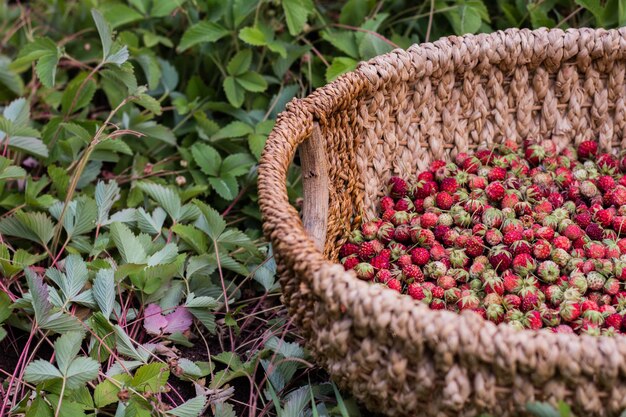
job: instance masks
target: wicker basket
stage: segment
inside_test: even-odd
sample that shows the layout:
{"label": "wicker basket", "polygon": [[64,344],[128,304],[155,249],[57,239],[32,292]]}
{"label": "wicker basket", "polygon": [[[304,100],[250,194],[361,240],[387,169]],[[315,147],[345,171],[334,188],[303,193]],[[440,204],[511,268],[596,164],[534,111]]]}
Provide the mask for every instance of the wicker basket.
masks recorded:
{"label": "wicker basket", "polygon": [[[393,416],[472,416],[487,411],[498,417],[516,415],[529,401],[567,401],[579,415],[617,416],[626,406],[626,337],[595,337],[516,330],[508,325],[497,326],[472,313],[462,314],[432,310],[395,291],[360,281],[337,262],[338,250],[351,229],[364,218],[373,217],[389,176],[412,177],[433,159],[449,159],[457,153],[500,142],[505,138],[553,137],[559,146],[596,138],[602,150],[617,150],[624,146],[626,127],[626,30],[506,30],[487,35],[452,37],[379,56],[306,98],[292,101],[279,117],[265,147],[259,172],[259,192],[266,236],[272,241],[287,307],[318,360],[342,387],[348,389],[369,408]],[[304,224],[296,209],[289,204],[286,189],[286,172],[300,144],[305,191]]]}

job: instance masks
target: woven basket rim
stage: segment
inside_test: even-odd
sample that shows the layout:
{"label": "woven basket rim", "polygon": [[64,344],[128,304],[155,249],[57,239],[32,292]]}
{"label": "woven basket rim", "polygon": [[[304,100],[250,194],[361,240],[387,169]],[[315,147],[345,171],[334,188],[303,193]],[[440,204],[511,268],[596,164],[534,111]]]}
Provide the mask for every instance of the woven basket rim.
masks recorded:
{"label": "woven basket rim", "polygon": [[[619,33],[620,42],[626,43],[626,28],[612,30],[583,28],[563,30],[557,29],[547,30],[509,29],[488,34],[455,36],[428,43],[412,46],[406,50],[398,49],[359,64],[356,70],[346,74],[302,99],[293,99],[279,116],[264,148],[259,167],[259,199],[263,216],[265,234],[274,245],[282,248],[275,252],[281,262],[288,262],[302,283],[306,284],[322,302],[331,300],[333,291],[352,291],[356,294],[345,307],[347,314],[359,314],[359,306],[363,298],[380,297],[383,304],[388,305],[393,314],[445,315],[456,326],[471,325],[492,336],[515,333],[520,336],[506,339],[530,344],[539,339],[556,346],[570,345],[583,351],[589,364],[601,363],[599,356],[617,352],[626,352],[626,338],[555,333],[547,331],[519,330],[508,324],[497,325],[472,313],[462,314],[433,310],[403,294],[359,280],[352,271],[345,272],[341,265],[327,260],[307,235],[297,211],[289,204],[286,187],[286,172],[299,144],[310,136],[314,120],[323,124],[329,114],[341,110],[343,104],[370,90],[376,90],[391,82],[404,82],[413,77],[425,77],[437,71],[450,71],[472,66],[498,64],[510,47],[520,47],[523,52],[514,65],[529,65],[538,54],[544,57],[536,63],[558,66],[575,56],[579,59],[595,59],[606,58],[610,34]],[[596,41],[598,55],[579,57],[576,50],[565,51],[562,47],[565,37]],[[488,54],[489,59],[470,63],[469,58],[485,53],[489,38],[505,38],[508,48]],[[548,44],[557,50],[561,44],[561,54],[541,52]],[[609,51],[622,57],[626,55],[624,47]],[[598,375],[602,370],[592,368],[587,371],[587,375]],[[331,279],[334,290],[329,289],[326,281]],[[477,325],[475,320],[480,320],[483,324]],[[463,354],[461,346],[457,354]]]}

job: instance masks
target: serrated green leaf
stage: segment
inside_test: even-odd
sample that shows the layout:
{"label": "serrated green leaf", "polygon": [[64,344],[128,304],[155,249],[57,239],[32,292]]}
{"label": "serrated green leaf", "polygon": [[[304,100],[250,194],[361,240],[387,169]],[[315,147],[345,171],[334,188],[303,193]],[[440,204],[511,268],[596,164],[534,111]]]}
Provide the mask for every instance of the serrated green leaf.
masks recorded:
{"label": "serrated green leaf", "polygon": [[9,139],[8,146],[13,149],[33,155],[38,157],[45,158],[49,157],[49,152],[47,147],[42,140],[35,137],[11,136]]}
{"label": "serrated green leaf", "polygon": [[30,405],[30,406],[26,412],[25,417],[53,417],[53,412],[51,408],[42,397],[35,397]]}
{"label": "serrated green leaf", "polygon": [[230,201],[234,199],[237,195],[239,191],[239,187],[237,182],[235,178],[227,174],[223,174],[219,177],[214,177],[207,179],[213,188],[220,196],[226,200]]}
{"label": "serrated green leaf", "polygon": [[171,14],[176,8],[183,6],[186,0],[172,0],[168,1],[155,1],[152,3],[152,7],[150,11],[150,16],[155,17],[164,17]]}
{"label": "serrated green leaf", "polygon": [[82,341],[85,336],[82,332],[75,331],[66,333],[55,340],[54,347],[57,365],[62,374],[66,376],[70,365],[79,352]]}
{"label": "serrated green leaf", "polygon": [[245,90],[237,83],[235,77],[229,76],[224,79],[223,84],[224,91],[229,102],[233,106],[238,108],[242,106],[245,96]]}
{"label": "serrated green leaf", "polygon": [[162,111],[160,103],[155,99],[147,94],[141,94],[133,101],[137,104],[143,107],[156,115],[161,115]]}
{"label": "serrated green leaf", "polygon": [[160,362],[156,362],[151,364],[143,365],[138,368],[130,383],[134,388],[141,392],[151,391],[152,392],[160,392],[166,384],[170,374],[168,366]]}
{"label": "serrated green leaf", "polygon": [[36,73],[40,80],[42,84],[46,87],[51,88],[55,85],[56,75],[56,71],[59,60],[59,54],[47,54],[38,59],[35,68]]}
{"label": "serrated green leaf", "polygon": [[123,4],[111,4],[103,3],[101,6],[101,11],[105,21],[110,23],[110,26],[114,29],[120,26],[143,19],[143,15],[134,9]]}
{"label": "serrated green leaf", "polygon": [[96,407],[101,408],[118,401],[118,396],[117,396],[121,389],[118,385],[122,385],[130,380],[127,375],[116,375],[111,378],[117,382],[115,383],[108,379],[101,382],[95,387],[94,394],[94,400]]}
{"label": "serrated green leaf", "polygon": [[45,245],[51,240],[54,230],[54,226],[51,220],[45,213],[39,212],[31,212],[27,213],[21,212],[17,212],[14,216],[5,218],[0,221],[0,233],[10,236],[26,239]]}
{"label": "serrated green leaf", "polygon": [[197,200],[192,201],[200,210],[205,221],[201,223],[201,229],[213,240],[217,240],[226,228],[226,223],[222,216],[213,208],[204,202]]}
{"label": "serrated green leaf", "polygon": [[67,190],[69,186],[70,181],[70,177],[66,170],[62,168],[55,165],[49,165],[48,168],[48,174],[57,193],[60,198],[64,200],[67,194]]}
{"label": "serrated green leaf", "polygon": [[242,137],[254,132],[254,129],[249,125],[245,123],[238,121],[234,121],[222,128],[210,138],[215,141],[227,138],[233,138]]}
{"label": "serrated green leaf", "polygon": [[156,139],[169,145],[176,146],[176,137],[173,133],[172,130],[165,126],[156,124],[155,122],[146,122],[134,127],[134,130],[144,134],[147,138],[148,143],[154,143],[149,139]]}
{"label": "serrated green leaf", "polygon": [[115,325],[114,328],[117,344],[116,342],[117,351],[121,354],[143,363],[145,363],[149,357],[149,353],[142,349],[138,351],[134,346],[130,338],[126,333],[119,325]]}
{"label": "serrated green leaf", "polygon": [[309,14],[315,13],[314,6],[311,0],[282,0],[283,11],[284,11],[289,32],[293,36],[298,35],[303,29],[308,19]]}
{"label": "serrated green leaf", "polygon": [[196,253],[200,254],[205,253],[208,249],[208,244],[207,240],[206,235],[196,228],[190,225],[177,224],[172,227],[172,231],[178,236],[186,243],[193,248]]}
{"label": "serrated green leaf", "polygon": [[30,117],[30,106],[27,100],[23,98],[19,98],[14,100],[8,105],[3,109],[3,115],[6,119],[11,121],[16,126],[25,126],[29,123]]}
{"label": "serrated green leaf", "polygon": [[49,362],[41,359],[37,359],[30,363],[26,368],[24,376],[24,379],[29,382],[37,384],[38,383],[51,380],[58,378],[62,378],[63,375],[61,373],[56,367]]}
{"label": "serrated green leaf", "polygon": [[97,208],[97,214],[96,223],[100,225],[104,224],[109,217],[109,213],[113,205],[120,197],[120,190],[118,184],[113,179],[107,183],[98,180],[95,190],[95,197]]}
{"label": "serrated green leaf", "polygon": [[147,263],[148,266],[154,266],[171,263],[175,260],[178,255],[178,246],[174,243],[167,243],[163,248],[152,255],[148,258]]}
{"label": "serrated green leaf", "polygon": [[160,233],[167,215],[167,213],[161,208],[157,206],[151,215],[142,208],[137,209],[136,214],[136,220],[139,228],[142,232],[147,233],[152,235],[156,235]]}
{"label": "serrated green leaf", "polygon": [[100,367],[97,361],[87,357],[76,357],[71,363],[66,373],[65,373],[67,388],[71,390],[76,389],[82,386],[93,379],[97,378]]}
{"label": "serrated green leaf", "polygon": [[115,288],[114,271],[111,269],[101,269],[96,274],[93,284],[93,296],[98,306],[104,317],[109,318],[113,310],[115,299]]}
{"label": "serrated green leaf", "polygon": [[227,66],[227,71],[229,75],[237,77],[243,74],[248,71],[252,62],[252,51],[248,49],[244,49],[236,54],[229,62]]}
{"label": "serrated green leaf", "polygon": [[217,176],[219,173],[222,161],[221,162],[221,157],[217,151],[210,145],[202,143],[196,143],[191,149],[192,154],[195,162],[206,175]]}
{"label": "serrated green leaf", "polygon": [[346,54],[350,57],[355,59],[359,58],[359,52],[355,37],[353,32],[345,31],[332,30],[321,31],[321,37],[342,52]]}
{"label": "serrated green leaf", "polygon": [[249,71],[236,77],[236,82],[246,90],[252,92],[262,92],[266,90],[268,86],[267,81],[259,74],[255,72]]}
{"label": "serrated green leaf", "polygon": [[332,62],[330,66],[326,69],[326,78],[327,82],[331,82],[341,75],[347,72],[351,71],[355,69],[358,62],[352,58],[344,57],[335,57]]}
{"label": "serrated green leaf", "polygon": [[4,56],[0,56],[0,84],[4,85],[7,88],[13,93],[18,96],[23,94],[24,83],[21,77],[9,67],[11,62],[9,58]]}
{"label": "serrated green leaf", "polygon": [[239,38],[243,41],[251,45],[256,46],[263,46],[267,45],[267,41],[264,33],[257,27],[245,27],[240,30],[239,34]]}
{"label": "serrated green leaf", "polygon": [[113,38],[110,26],[102,14],[96,9],[92,9],[91,13],[101,40],[102,48],[103,52],[103,56],[102,60],[105,61],[110,54],[113,43]]}
{"label": "serrated green leaf", "polygon": [[204,395],[200,395],[187,401],[179,406],[172,409],[166,412],[166,414],[179,417],[198,417],[203,411],[205,407],[208,398]]}
{"label": "serrated green leaf", "polygon": [[63,93],[61,100],[61,106],[62,112],[66,115],[71,114],[85,107],[90,104],[97,89],[96,83],[93,78],[87,79],[89,73],[82,72],[69,82]]}
{"label": "serrated green leaf", "polygon": [[208,21],[203,21],[193,25],[188,29],[187,29],[183,35],[180,43],[178,47],[178,51],[181,52],[197,44],[214,42],[228,35],[228,30],[216,23]]}
{"label": "serrated green leaf", "polygon": [[145,249],[139,240],[130,230],[127,226],[122,223],[116,222],[110,225],[111,236],[124,261],[131,264],[144,264],[148,258]]}
{"label": "serrated green leaf", "polygon": [[138,184],[141,190],[147,194],[159,204],[170,216],[174,221],[178,221],[181,214],[181,201],[179,196],[173,189],[154,183],[143,182]]}
{"label": "serrated green leaf", "polygon": [[220,168],[220,175],[226,174],[230,175],[234,177],[240,176],[249,173],[250,167],[254,165],[255,161],[249,154],[245,153],[235,153],[228,156],[224,159]]}

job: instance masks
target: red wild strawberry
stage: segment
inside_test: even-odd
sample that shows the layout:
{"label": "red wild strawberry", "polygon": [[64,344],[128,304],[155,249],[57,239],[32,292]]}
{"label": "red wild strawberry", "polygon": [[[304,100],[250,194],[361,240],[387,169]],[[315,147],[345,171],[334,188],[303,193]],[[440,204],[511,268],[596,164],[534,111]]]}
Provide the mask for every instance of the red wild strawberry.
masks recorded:
{"label": "red wild strawberry", "polygon": [[424,300],[429,303],[431,296],[430,291],[424,289],[424,287],[418,283],[413,283],[408,285],[407,290],[407,294],[414,299],[419,301]]}
{"label": "red wild strawberry", "polygon": [[553,207],[557,208],[561,207],[564,203],[564,199],[562,195],[558,193],[554,192],[547,197],[548,201]]}
{"label": "red wild strawberry", "polygon": [[423,265],[427,264],[430,259],[430,253],[427,249],[418,247],[419,248],[414,248],[411,252],[411,259],[413,263],[419,266],[423,266]]}
{"label": "red wild strawberry", "polygon": [[540,264],[537,271],[539,276],[547,283],[553,283],[558,279],[560,271],[558,265],[554,262],[550,260],[546,260]]}
{"label": "red wild strawberry", "polygon": [[516,230],[512,230],[510,231],[505,233],[503,237],[503,243],[507,245],[510,245],[517,241],[521,241],[523,237],[521,231]]}
{"label": "red wild strawberry", "polygon": [[402,289],[402,285],[400,281],[394,278],[390,278],[386,283],[387,287],[393,290],[400,292]]}
{"label": "red wild strawberry", "polygon": [[489,245],[494,246],[498,245],[502,242],[503,238],[502,234],[499,230],[495,229],[489,229],[485,234],[485,240]]}
{"label": "red wild strawberry", "polygon": [[621,327],[623,318],[622,315],[618,314],[619,313],[615,313],[610,315],[606,318],[604,323],[606,327],[612,327],[618,331]]}
{"label": "red wild strawberry", "polygon": [[395,232],[395,229],[392,223],[388,222],[383,222],[378,229],[377,238],[382,242],[386,244],[387,244],[392,240],[393,240]]}
{"label": "red wild strawberry", "polygon": [[536,263],[534,259],[528,254],[523,253],[516,256],[513,260],[513,267],[516,273],[524,277],[533,272],[536,268]]}
{"label": "red wild strawberry", "polygon": [[[626,234],[626,217],[624,216],[617,216],[613,218],[612,225],[613,229],[617,232],[618,235],[622,235]],[[626,250],[626,240],[623,246]],[[621,253],[626,253],[623,249]],[[620,239],[623,240],[625,239]]]}
{"label": "red wild strawberry", "polygon": [[447,192],[443,191],[437,194],[436,199],[436,206],[443,210],[448,210],[452,207],[454,203],[454,199],[452,195]]}
{"label": "red wild strawberry", "polygon": [[465,243],[466,254],[471,257],[476,257],[482,255],[484,247],[482,239],[476,236],[471,236],[473,237],[469,237]]}
{"label": "red wild strawberry", "polygon": [[410,233],[412,227],[407,224],[402,224],[395,228],[394,233],[394,240],[398,242],[406,244],[411,242],[411,237]]}
{"label": "red wild strawberry", "polygon": [[496,181],[489,184],[485,189],[486,194],[489,199],[495,201],[499,201],[503,199],[506,191],[504,187],[501,182]]}
{"label": "red wild strawberry", "polygon": [[560,249],[567,251],[571,248],[571,241],[565,236],[556,236],[552,241],[553,244],[555,248]]}
{"label": "red wild strawberry", "polygon": [[[580,228],[586,228],[590,223],[592,219],[592,218],[591,214],[587,211],[586,211],[579,213],[574,216],[574,221],[578,226],[579,224]],[[572,239],[570,240],[575,240],[576,238]]]}
{"label": "red wild strawberry", "polygon": [[419,173],[417,177],[417,180],[427,182],[434,181],[434,174],[430,171],[424,171],[420,173]]}
{"label": "red wild strawberry", "polygon": [[502,181],[506,180],[507,173],[506,169],[505,169],[501,167],[493,167],[489,172],[487,176],[489,182]]}
{"label": "red wild strawberry", "polygon": [[542,328],[543,324],[541,314],[537,311],[529,311],[526,316],[526,320],[527,319],[529,324],[528,327],[533,330],[537,330],[541,328]]}
{"label": "red wild strawberry", "polygon": [[521,298],[518,296],[514,294],[506,294],[503,298],[503,303],[504,307],[508,310],[517,309],[521,306]]}
{"label": "red wild strawberry", "polygon": [[590,159],[594,157],[597,153],[598,147],[596,142],[592,141],[584,141],[579,144],[577,152],[579,158],[584,159]]}
{"label": "red wild strawberry", "polygon": [[535,236],[536,234],[537,238],[544,239],[549,241],[553,239],[554,238],[555,230],[549,227],[541,226],[543,227],[539,227],[535,232]]}
{"label": "red wild strawberry", "polygon": [[453,177],[447,177],[442,180],[439,186],[440,191],[446,192],[450,194],[454,194],[458,189],[458,184],[455,178]]}
{"label": "red wild strawberry", "polygon": [[526,312],[535,309],[539,304],[539,299],[537,295],[532,293],[530,293],[520,298],[521,299],[521,303],[520,307],[522,311]]}
{"label": "red wild strawberry", "polygon": [[353,269],[358,265],[360,261],[357,255],[350,255],[350,256],[343,258],[341,261],[346,271],[349,270]]}
{"label": "red wild strawberry", "polygon": [[600,190],[604,192],[608,192],[612,190],[615,186],[615,181],[612,177],[608,175],[604,175],[604,176],[599,177],[597,181],[598,188],[600,188]]}
{"label": "red wild strawberry", "polygon": [[600,243],[594,242],[590,242],[590,243],[586,245],[585,250],[586,256],[593,259],[600,259],[604,258],[606,253],[606,250],[605,246]]}
{"label": "red wild strawberry", "polygon": [[381,211],[383,212],[388,210],[393,209],[393,208],[395,204],[394,199],[388,196],[384,196],[381,200],[380,203]]}
{"label": "red wild strawberry", "polygon": [[446,308],[446,304],[445,303],[442,299],[438,298],[433,298],[429,306],[432,310],[442,310]]}
{"label": "red wild strawberry", "polygon": [[402,268],[406,267],[407,266],[412,265],[412,261],[411,256],[407,254],[403,254],[398,258],[396,262],[399,267]]}
{"label": "red wild strawberry", "polygon": [[371,259],[370,263],[376,270],[383,269],[388,269],[390,266],[390,261],[389,256],[384,256],[381,252],[381,254],[375,256]]}
{"label": "red wild strawberry", "polygon": [[431,290],[432,292],[432,296],[436,298],[444,298],[445,294],[445,290],[442,288],[438,286],[436,286]]}
{"label": "red wild strawberry", "polygon": [[464,290],[461,292],[461,296],[457,302],[458,308],[462,310],[471,310],[479,307],[480,303],[480,300],[474,291],[470,290]]}
{"label": "red wild strawberry", "polygon": [[604,287],[604,291],[605,293],[613,296],[617,294],[620,290],[620,284],[618,280],[614,278],[609,278],[605,283]]}
{"label": "red wild strawberry", "polygon": [[428,212],[422,215],[420,219],[420,226],[423,228],[431,229],[437,225],[437,221],[439,216],[436,213]]}
{"label": "red wild strawberry", "polygon": [[502,245],[492,248],[488,256],[488,258],[490,263],[494,269],[499,272],[502,272],[506,270],[510,267],[512,260],[512,256],[510,252]]}
{"label": "red wild strawberry", "polygon": [[410,198],[406,197],[399,199],[394,206],[395,211],[407,211],[412,210],[414,209],[414,205]]}
{"label": "red wild strawberry", "polygon": [[563,234],[565,236],[569,239],[573,241],[580,238],[584,235],[584,233],[580,226],[574,224],[570,224],[572,225],[569,225],[564,229]]}
{"label": "red wild strawberry", "polygon": [[387,269],[381,269],[376,273],[375,278],[377,282],[382,283],[386,283],[389,279],[393,278],[393,276],[391,272]]}
{"label": "red wild strawberry", "polygon": [[548,259],[550,256],[552,248],[550,244],[547,240],[542,239],[536,242],[533,248],[533,254],[537,259],[542,260]]}
{"label": "red wild strawberry", "polygon": [[626,205],[626,188],[622,185],[618,186],[617,186],[611,194],[611,200],[614,205],[619,208],[620,207],[624,205]]}
{"label": "red wild strawberry", "polygon": [[402,272],[407,282],[420,282],[418,283],[424,282],[425,278],[423,273],[420,268],[416,265],[410,264],[412,265],[407,265],[402,268]]}
{"label": "red wild strawberry", "polygon": [[389,179],[390,191],[390,196],[397,199],[405,197],[408,193],[409,189],[408,185],[404,179],[397,177],[392,177]]}
{"label": "red wild strawberry", "polygon": [[359,245],[353,243],[347,242],[340,249],[339,253],[339,257],[342,258],[346,257],[350,255],[357,254],[359,250]]}

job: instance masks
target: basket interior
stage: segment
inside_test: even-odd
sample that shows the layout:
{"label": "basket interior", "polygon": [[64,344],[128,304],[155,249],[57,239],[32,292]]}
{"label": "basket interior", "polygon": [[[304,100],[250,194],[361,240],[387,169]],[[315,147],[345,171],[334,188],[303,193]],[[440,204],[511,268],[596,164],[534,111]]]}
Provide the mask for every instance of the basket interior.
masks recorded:
{"label": "basket interior", "polygon": [[[375,217],[377,201],[384,194],[388,178],[394,174],[409,179],[435,159],[449,160],[459,152],[491,147],[509,138],[519,142],[525,139],[552,138],[560,147],[590,139],[599,140],[601,149],[617,151],[624,145],[624,131],[626,127],[625,63],[623,57],[600,55],[595,59],[586,54],[568,57],[561,53],[562,61],[536,56],[526,62],[511,67],[510,61],[500,64],[468,58],[469,64],[455,67],[449,64],[445,67],[433,65],[431,74],[420,75],[419,68],[408,66],[399,70],[400,76],[390,78],[362,91],[354,99],[347,101],[320,124],[328,155],[331,186],[326,256],[336,261],[339,248],[351,230],[363,220]],[[381,71],[380,64],[374,61],[360,67],[358,71]],[[416,46],[404,53],[410,55],[420,52]]]}

